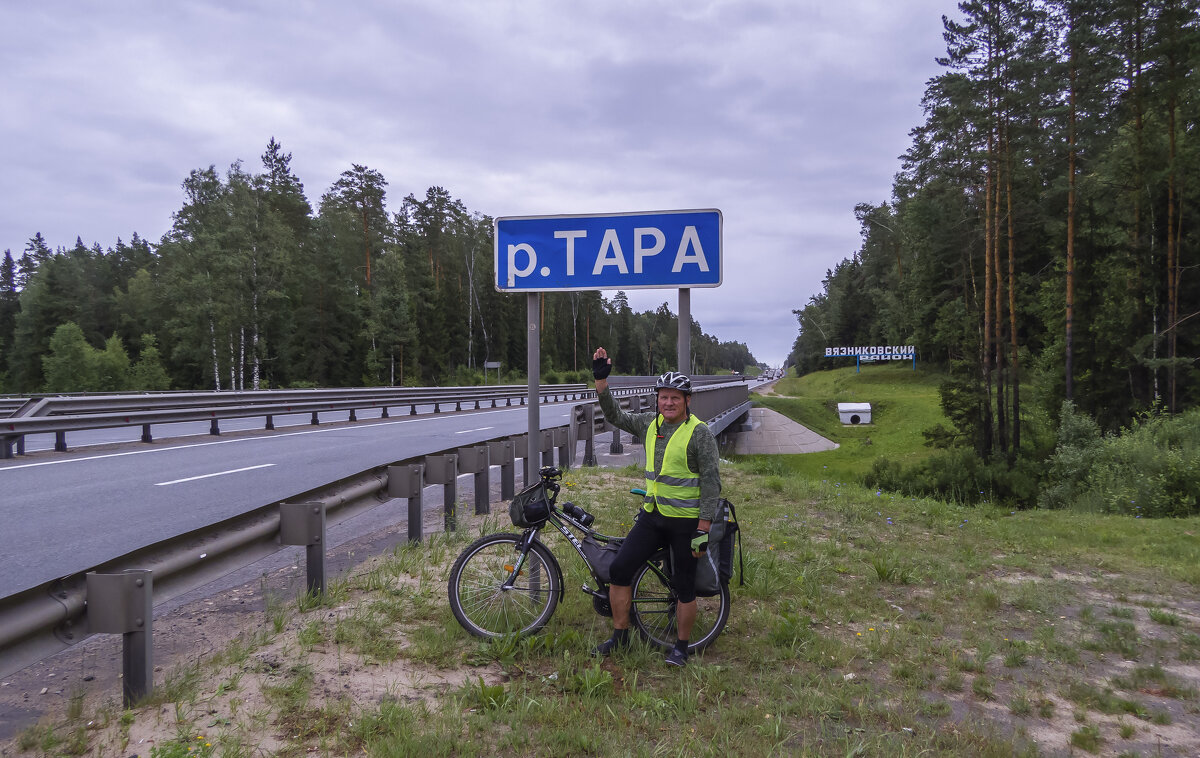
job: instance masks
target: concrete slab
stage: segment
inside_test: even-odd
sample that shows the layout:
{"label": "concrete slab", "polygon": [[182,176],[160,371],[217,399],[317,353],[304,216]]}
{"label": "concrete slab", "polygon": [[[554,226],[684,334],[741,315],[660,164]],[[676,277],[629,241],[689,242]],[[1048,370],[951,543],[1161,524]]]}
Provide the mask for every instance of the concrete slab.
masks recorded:
{"label": "concrete slab", "polygon": [[839,445],[821,436],[781,414],[767,408],[755,407],[749,411],[751,430],[737,433],[732,451],[735,454],[791,454],[815,452],[836,449]]}

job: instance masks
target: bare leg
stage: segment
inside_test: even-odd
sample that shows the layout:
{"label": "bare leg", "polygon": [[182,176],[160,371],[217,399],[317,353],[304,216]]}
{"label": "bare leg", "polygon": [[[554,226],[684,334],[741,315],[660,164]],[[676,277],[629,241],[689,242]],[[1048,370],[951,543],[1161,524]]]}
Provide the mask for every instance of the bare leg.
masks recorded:
{"label": "bare leg", "polygon": [[[609,585],[609,600],[613,615],[613,623],[614,629],[628,629],[630,625],[630,613],[632,593],[632,586]],[[693,610],[692,619],[695,615],[693,602]]]}
{"label": "bare leg", "polygon": [[687,603],[677,603],[676,609],[677,639],[685,639],[690,641],[692,628],[697,615],[697,602],[694,600]]}

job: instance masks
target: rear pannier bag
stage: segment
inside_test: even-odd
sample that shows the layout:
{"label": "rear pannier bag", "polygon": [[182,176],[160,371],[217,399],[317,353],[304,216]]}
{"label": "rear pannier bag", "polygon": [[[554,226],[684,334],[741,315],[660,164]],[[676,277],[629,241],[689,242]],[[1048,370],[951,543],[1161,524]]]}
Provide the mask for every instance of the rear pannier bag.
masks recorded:
{"label": "rear pannier bag", "polygon": [[[720,594],[721,587],[727,585],[733,574],[733,555],[735,537],[738,543],[739,565],[741,561],[740,531],[734,507],[730,501],[723,498],[720,502],[717,519],[711,524],[708,550],[697,559],[695,586],[696,595],[706,597]],[[740,584],[744,584],[744,568],[741,572]]]}

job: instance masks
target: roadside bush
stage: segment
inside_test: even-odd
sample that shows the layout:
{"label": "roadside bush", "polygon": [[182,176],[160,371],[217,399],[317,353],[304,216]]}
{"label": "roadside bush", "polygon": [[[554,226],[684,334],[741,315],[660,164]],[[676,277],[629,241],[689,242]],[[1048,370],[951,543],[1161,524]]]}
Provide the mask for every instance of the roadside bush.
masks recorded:
{"label": "roadside bush", "polygon": [[458,365],[451,374],[446,377],[446,386],[463,387],[472,386],[476,386],[484,384],[483,373],[481,369],[473,369],[463,365]]}
{"label": "roadside bush", "polygon": [[927,459],[909,468],[885,458],[877,459],[873,464],[872,471],[863,479],[866,486],[913,496],[931,497],[962,504],[974,504],[985,502],[1013,504],[1022,507],[1031,507],[1036,503],[1042,468],[1035,462],[1019,458],[1011,467],[1002,459],[984,461],[972,449],[965,447],[954,447],[936,453]]}
{"label": "roadside bush", "polygon": [[1038,500],[1039,506],[1045,508],[1061,508],[1070,506],[1079,496],[1098,450],[1102,443],[1102,435],[1098,425],[1088,414],[1077,411],[1071,401],[1064,401],[1061,410],[1057,444],[1050,460],[1048,480]]}
{"label": "roadside bush", "polygon": [[1119,434],[1101,436],[1094,422],[1065,405],[1058,446],[1051,460],[1049,481],[1040,503],[1044,507],[1069,507],[1086,511],[1129,514],[1139,517],[1176,517],[1200,514],[1200,408],[1171,417],[1160,412],[1152,412],[1142,417],[1134,427],[1121,430]]}

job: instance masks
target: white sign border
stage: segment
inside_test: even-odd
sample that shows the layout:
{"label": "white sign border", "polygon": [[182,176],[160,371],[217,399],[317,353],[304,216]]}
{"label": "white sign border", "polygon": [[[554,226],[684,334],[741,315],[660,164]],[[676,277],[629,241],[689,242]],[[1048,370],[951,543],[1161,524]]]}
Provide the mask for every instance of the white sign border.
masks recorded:
{"label": "white sign border", "polygon": [[718,221],[718,260],[719,278],[715,283],[679,285],[661,284],[633,285],[603,288],[591,286],[570,287],[502,289],[492,284],[498,293],[507,294],[550,292],[619,291],[650,289],[678,290],[683,289],[707,289],[721,286],[724,275],[724,247],[723,242],[724,222],[722,210],[715,208],[695,208],[691,209],[636,211],[601,213],[558,214],[496,217],[493,221],[493,278],[499,269],[500,260],[499,223],[505,221],[538,220],[636,216],[692,214],[690,213],[716,213]]}

